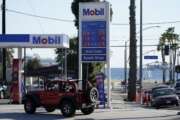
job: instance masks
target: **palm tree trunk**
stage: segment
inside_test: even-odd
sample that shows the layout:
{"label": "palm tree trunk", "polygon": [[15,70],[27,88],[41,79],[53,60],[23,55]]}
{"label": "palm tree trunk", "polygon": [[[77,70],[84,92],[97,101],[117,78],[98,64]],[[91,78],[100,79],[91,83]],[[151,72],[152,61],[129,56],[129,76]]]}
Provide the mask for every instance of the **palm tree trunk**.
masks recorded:
{"label": "palm tree trunk", "polygon": [[137,73],[137,57],[136,48],[137,50],[136,46],[137,48],[136,41],[136,26],[135,11],[135,0],[130,0],[130,19],[129,17],[130,21],[130,60],[129,67],[130,65],[129,75],[128,90],[128,100],[130,101],[134,101],[136,97],[136,89]]}

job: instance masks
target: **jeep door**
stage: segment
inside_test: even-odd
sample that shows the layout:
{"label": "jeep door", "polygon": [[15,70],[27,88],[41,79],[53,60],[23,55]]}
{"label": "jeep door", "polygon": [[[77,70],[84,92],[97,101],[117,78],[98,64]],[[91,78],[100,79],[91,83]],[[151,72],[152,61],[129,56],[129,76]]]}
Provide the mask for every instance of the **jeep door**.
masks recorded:
{"label": "jeep door", "polygon": [[41,100],[42,104],[45,105],[50,106],[51,105],[55,106],[53,105],[58,105],[59,103],[59,86],[58,82],[51,82],[47,84],[46,87],[43,97]]}

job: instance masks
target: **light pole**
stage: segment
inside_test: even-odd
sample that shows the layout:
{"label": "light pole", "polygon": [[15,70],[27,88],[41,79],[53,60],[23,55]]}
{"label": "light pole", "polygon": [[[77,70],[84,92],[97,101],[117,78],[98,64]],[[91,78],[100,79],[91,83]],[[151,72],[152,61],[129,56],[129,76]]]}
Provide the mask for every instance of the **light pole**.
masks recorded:
{"label": "light pole", "polygon": [[[6,34],[6,0],[3,0],[2,3],[2,34]],[[3,82],[7,83],[5,82],[7,82],[6,79],[6,50],[4,47],[2,50],[2,55],[3,53],[2,58],[2,62],[3,66],[2,64],[3,68]]]}
{"label": "light pole", "polygon": [[140,86],[139,84],[140,88],[140,98],[142,98],[141,95],[142,97],[141,93],[142,95],[142,68],[143,70],[142,63],[143,65],[142,61],[143,63],[142,58],[142,53],[143,49],[142,51],[143,37],[143,33],[142,29],[143,25],[143,2],[144,1],[140,0],[140,58],[139,63],[140,61],[139,66],[140,66],[139,70],[140,68],[139,73],[139,82]]}
{"label": "light pole", "polygon": [[125,45],[124,54],[124,70],[125,68],[124,73],[124,78],[125,90],[125,94],[127,91],[127,42],[129,41],[125,41]]}
{"label": "light pole", "polygon": [[[130,40],[126,40],[125,43],[124,56],[124,70],[125,68],[124,73],[124,77],[125,87],[128,87],[126,86],[127,84],[127,61],[128,63],[129,59],[127,59],[127,48],[128,46],[127,45],[129,41]],[[161,26],[156,26],[158,25],[154,26],[149,26],[142,29],[142,31],[148,30],[154,28],[158,28]],[[140,59],[141,63],[140,67],[141,66],[140,68],[141,74],[141,80],[142,80],[142,55],[143,57],[142,52],[142,48],[141,49],[140,53],[141,51]],[[139,34],[142,32],[140,31],[135,34]],[[142,47],[142,46],[142,44],[139,46]],[[139,84],[141,85],[143,83],[141,83]],[[141,82],[143,81],[141,81],[139,81]],[[143,86],[139,86],[141,87]]]}

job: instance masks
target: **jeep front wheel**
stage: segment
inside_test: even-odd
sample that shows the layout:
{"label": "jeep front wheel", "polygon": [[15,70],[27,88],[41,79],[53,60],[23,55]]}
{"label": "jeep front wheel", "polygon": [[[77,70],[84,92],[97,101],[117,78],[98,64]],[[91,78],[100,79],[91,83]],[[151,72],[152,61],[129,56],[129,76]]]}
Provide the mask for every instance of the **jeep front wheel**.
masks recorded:
{"label": "jeep front wheel", "polygon": [[55,109],[56,108],[50,107],[45,107],[45,110],[48,112],[53,112]]}
{"label": "jeep front wheel", "polygon": [[34,101],[31,99],[27,99],[24,104],[24,109],[26,113],[31,114],[35,113],[36,109],[36,107]]}
{"label": "jeep front wheel", "polygon": [[63,115],[63,116],[67,117],[71,117],[74,116],[75,112],[76,109],[74,104],[72,103],[74,102],[68,101],[63,101],[61,105],[61,111]]}
{"label": "jeep front wheel", "polygon": [[81,108],[81,112],[85,115],[89,115],[89,114],[93,113],[94,109],[94,106],[86,108]]}

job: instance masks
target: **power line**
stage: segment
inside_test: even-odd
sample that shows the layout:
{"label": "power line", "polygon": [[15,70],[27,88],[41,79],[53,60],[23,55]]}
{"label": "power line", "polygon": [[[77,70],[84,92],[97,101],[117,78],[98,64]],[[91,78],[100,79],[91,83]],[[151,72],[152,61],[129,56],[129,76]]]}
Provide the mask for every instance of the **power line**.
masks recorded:
{"label": "power line", "polygon": [[[151,22],[145,23],[142,25],[157,25],[170,24],[180,23],[180,21],[164,21],[160,22]],[[112,23],[112,25],[117,26],[129,26],[129,24],[123,23]],[[141,24],[137,24],[135,25],[139,25]]]}
{"label": "power line", "polygon": [[[30,13],[23,12],[15,10],[10,9],[6,9],[7,11],[8,12],[20,14],[33,17],[38,17],[39,18],[52,20],[56,21],[65,22],[74,22],[74,20],[65,19],[61,19],[52,17],[43,16],[37,15]],[[180,21],[178,20],[176,21],[169,21],[155,22],[144,23],[143,25],[158,25],[167,24],[171,24],[180,23]],[[113,23],[110,25],[117,26],[129,26],[129,24],[125,23]],[[138,25],[140,24],[135,24]]]}
{"label": "power line", "polygon": [[34,17],[38,17],[39,18],[52,20],[56,21],[67,22],[75,22],[72,20],[62,19],[50,17],[37,15],[29,13],[19,11],[10,9],[6,9],[7,12],[15,13],[24,15]]}
{"label": "power line", "polygon": [[[112,39],[114,40],[110,40],[110,42],[125,42],[125,40],[118,40]],[[152,41],[157,40],[159,39],[147,38],[148,39],[144,38],[146,39],[142,39],[146,41]],[[137,38],[137,40],[138,40],[138,39]]]}
{"label": "power line", "polygon": [[[153,44],[149,45],[143,45],[143,47],[154,47],[152,46],[156,47],[159,45],[156,44]],[[110,47],[124,47],[126,46],[124,45],[110,45]],[[140,45],[137,45],[138,48]],[[127,46],[125,47],[130,47],[131,46]]]}
{"label": "power line", "polygon": [[[34,14],[36,14],[36,10],[35,9],[29,0],[26,0],[27,3],[31,9]],[[37,16],[36,19],[42,32],[43,34],[44,32],[44,30],[41,22],[39,18],[38,20]]]}

